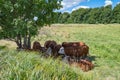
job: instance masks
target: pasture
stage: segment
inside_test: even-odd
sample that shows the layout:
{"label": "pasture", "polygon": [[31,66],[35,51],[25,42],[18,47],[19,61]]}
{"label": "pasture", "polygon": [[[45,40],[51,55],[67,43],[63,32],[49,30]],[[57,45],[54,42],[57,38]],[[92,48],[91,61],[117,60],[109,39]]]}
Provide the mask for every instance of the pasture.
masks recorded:
{"label": "pasture", "polygon": [[46,26],[42,28],[41,29],[38,34],[38,36],[32,37],[32,41],[38,41],[43,45],[45,41],[50,40],[54,40],[58,43],[66,42],[71,41],[80,41],[84,42],[89,46],[90,50],[90,57],[95,66],[91,71],[85,72],[84,72],[78,68],[72,67],[69,66],[59,61],[59,59],[57,60],[55,60],[51,58],[46,59],[41,57],[39,54],[40,53],[32,52],[16,52],[15,49],[16,45],[12,43],[11,45],[11,42],[7,43],[4,40],[0,41],[0,79],[3,80],[11,80],[15,79],[18,80],[22,79],[35,80],[37,79],[42,80],[49,80],[47,79],[54,80],[120,80],[120,54],[120,25],[118,24],[105,24],[107,25],[101,24],[54,24],[49,27]]}

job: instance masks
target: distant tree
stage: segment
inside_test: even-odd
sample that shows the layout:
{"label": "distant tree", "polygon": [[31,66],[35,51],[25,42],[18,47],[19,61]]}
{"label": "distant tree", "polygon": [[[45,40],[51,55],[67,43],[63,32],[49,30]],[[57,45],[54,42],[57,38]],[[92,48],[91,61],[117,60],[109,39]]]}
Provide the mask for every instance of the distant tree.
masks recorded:
{"label": "distant tree", "polygon": [[60,13],[57,18],[59,24],[60,23],[83,23],[96,24],[98,23],[103,24],[116,23],[120,23],[120,4],[117,4],[112,10],[112,5],[110,5],[94,8],[90,8],[86,9],[80,8],[71,12],[70,14],[68,13]]}
{"label": "distant tree", "polygon": [[70,14],[70,18],[69,19],[68,18],[69,22],[78,23],[84,23],[86,18],[88,17],[86,16],[88,12],[89,9],[85,9],[81,8],[79,9],[74,11]]}
{"label": "distant tree", "polygon": [[60,19],[60,15],[63,13],[59,12],[55,12],[54,17],[54,23],[60,23],[61,17]]}
{"label": "distant tree", "polygon": [[88,18],[87,14],[89,13],[89,9],[88,9],[81,8],[76,11],[76,12],[78,16],[77,18],[76,16],[77,20],[76,18],[77,21],[75,22],[80,23],[86,23],[86,19]]}
{"label": "distant tree", "polygon": [[59,9],[63,6],[61,6],[61,1],[63,0],[0,0],[0,27],[1,25],[0,34],[1,38],[6,38],[10,40],[15,41],[18,47],[19,48],[23,48],[23,47],[27,49],[31,48],[31,36],[33,36],[37,34],[39,28],[45,25],[49,25],[53,22],[54,10]]}
{"label": "distant tree", "polygon": [[118,4],[114,7],[114,8],[112,12],[112,21],[110,22],[115,23],[120,23],[120,3]]}
{"label": "distant tree", "polygon": [[84,15],[82,22],[83,23],[89,23],[87,22],[90,16],[89,14],[91,10],[92,9],[85,9],[85,11],[83,15]]}
{"label": "distant tree", "polygon": [[78,16],[76,12],[78,11],[73,11],[70,15],[70,17],[68,19],[68,23],[77,23],[77,18]]}
{"label": "distant tree", "polygon": [[71,15],[67,12],[62,13],[64,14],[60,14],[60,17],[58,18],[60,23],[67,23],[67,21],[70,16]]}
{"label": "distant tree", "polygon": [[107,5],[109,6],[101,7],[101,11],[100,9],[101,12],[100,17],[101,23],[110,23],[111,22],[112,14],[112,5]]}
{"label": "distant tree", "polygon": [[92,10],[91,8],[88,14],[88,18],[87,21],[86,19],[87,23],[94,24],[98,23],[99,20],[98,20],[100,13],[99,12],[99,8],[93,8]]}

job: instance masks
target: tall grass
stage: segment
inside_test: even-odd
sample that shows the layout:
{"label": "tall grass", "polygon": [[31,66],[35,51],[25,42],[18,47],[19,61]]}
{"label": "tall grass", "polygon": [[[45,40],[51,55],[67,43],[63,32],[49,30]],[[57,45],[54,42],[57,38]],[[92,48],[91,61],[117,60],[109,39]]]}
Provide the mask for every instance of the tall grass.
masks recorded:
{"label": "tall grass", "polygon": [[[87,76],[84,75],[79,73],[79,74],[76,72],[71,68],[67,65],[58,60],[55,60],[51,58],[48,58],[46,59],[39,54],[34,52],[28,53],[30,52],[23,52],[11,51],[7,52],[5,51],[1,51],[0,54],[0,80],[89,80],[91,78],[92,80],[92,76],[85,77]],[[80,69],[79,71],[81,72]]]}

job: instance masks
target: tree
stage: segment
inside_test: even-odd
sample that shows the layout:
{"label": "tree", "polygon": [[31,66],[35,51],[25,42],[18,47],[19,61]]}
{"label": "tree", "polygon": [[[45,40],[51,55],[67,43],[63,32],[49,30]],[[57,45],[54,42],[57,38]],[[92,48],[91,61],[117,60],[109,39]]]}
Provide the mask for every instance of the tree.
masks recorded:
{"label": "tree", "polygon": [[76,23],[77,20],[76,19],[78,15],[77,16],[76,11],[73,11],[70,15],[70,17],[68,19],[68,23]]}
{"label": "tree", "polygon": [[68,12],[65,12],[59,17],[63,18],[58,20],[61,20],[61,23],[67,23],[67,21],[69,17],[70,16]]}
{"label": "tree", "polygon": [[78,9],[74,11],[71,13],[69,18],[68,19],[68,23],[86,23],[86,22],[88,18],[88,14],[90,10],[91,9],[87,9],[82,8]]}
{"label": "tree", "polygon": [[87,9],[81,8],[77,10],[76,9],[76,13],[78,17],[76,17],[77,19],[76,18],[77,21],[75,22],[80,23],[85,23],[86,17],[87,19],[87,15],[89,12],[88,13],[89,9],[85,8]]}
{"label": "tree", "polygon": [[54,17],[54,23],[60,23],[60,19],[61,21],[60,16],[62,13],[60,12],[55,12]]}
{"label": "tree", "polygon": [[112,23],[120,23],[120,3],[118,4],[114,7],[112,14],[113,12],[112,17]]}
{"label": "tree", "polygon": [[59,9],[63,6],[61,6],[61,1],[63,0],[0,0],[0,25],[1,27],[0,31],[0,35],[2,35],[1,38],[6,38],[10,40],[15,41],[18,47],[18,48],[22,48],[29,49],[31,48],[31,36],[37,35],[38,29],[43,26],[46,25],[50,25],[52,23],[54,14],[54,10]]}
{"label": "tree", "polygon": [[110,23],[111,22],[112,14],[112,5],[107,5],[109,6],[102,7],[101,10],[101,15],[100,13],[101,20],[100,18],[101,22],[102,23]]}
{"label": "tree", "polygon": [[87,13],[88,19],[85,20],[87,20],[87,24],[88,23],[94,24],[99,23],[99,17],[100,13],[99,8],[93,8],[92,10],[91,8],[88,14]]}
{"label": "tree", "polygon": [[95,24],[99,23],[103,24],[116,23],[120,23],[120,4],[117,4],[112,10],[112,5],[110,5],[94,8],[90,8],[86,9],[80,8],[71,12],[68,16],[67,14],[65,15],[64,13],[60,13],[57,17],[58,23],[84,23]]}

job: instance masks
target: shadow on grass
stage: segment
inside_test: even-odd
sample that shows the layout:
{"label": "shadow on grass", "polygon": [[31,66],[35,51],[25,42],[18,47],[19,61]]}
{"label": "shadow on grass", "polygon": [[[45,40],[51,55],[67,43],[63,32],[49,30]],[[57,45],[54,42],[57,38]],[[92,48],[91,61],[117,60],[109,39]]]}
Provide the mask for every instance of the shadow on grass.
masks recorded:
{"label": "shadow on grass", "polygon": [[96,59],[101,57],[97,56],[89,56],[86,58],[85,59],[90,61],[91,62],[95,61],[94,62],[94,67],[98,67],[100,66],[96,63]]}
{"label": "shadow on grass", "polygon": [[[98,56],[90,56],[90,59],[91,61],[96,61],[96,58],[101,58]],[[94,65],[94,67],[100,67],[98,66],[100,65],[95,62]]]}
{"label": "shadow on grass", "polygon": [[96,58],[101,58],[97,56],[87,56],[85,59],[92,62],[92,61],[96,61]]}
{"label": "shadow on grass", "polygon": [[91,61],[95,61],[97,57],[98,58],[100,57],[95,56],[89,56],[89,58]]}
{"label": "shadow on grass", "polygon": [[7,48],[5,47],[7,46],[0,46],[0,50],[3,49]]}

